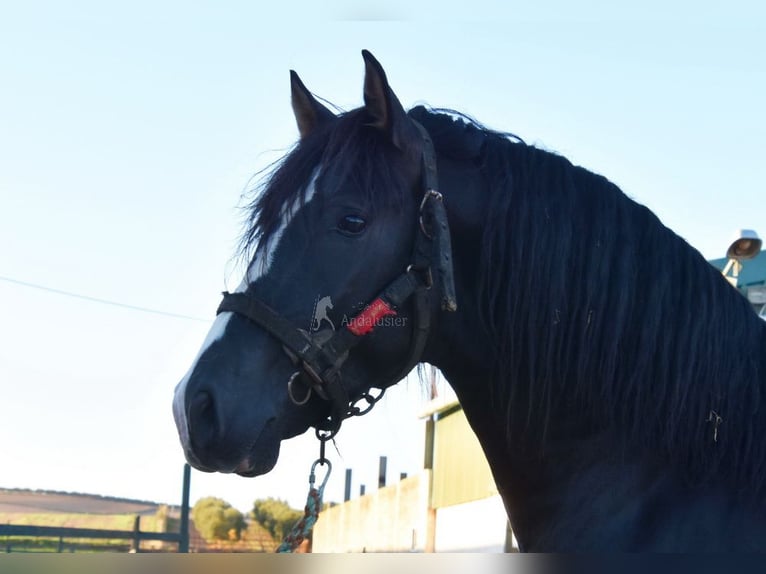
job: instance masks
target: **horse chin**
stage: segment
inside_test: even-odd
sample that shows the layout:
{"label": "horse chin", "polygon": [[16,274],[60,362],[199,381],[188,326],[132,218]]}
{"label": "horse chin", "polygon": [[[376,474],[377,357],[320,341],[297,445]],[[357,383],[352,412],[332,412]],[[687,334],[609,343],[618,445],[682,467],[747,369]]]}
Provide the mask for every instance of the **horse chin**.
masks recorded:
{"label": "horse chin", "polygon": [[260,436],[247,455],[234,470],[235,474],[245,477],[253,477],[265,474],[272,470],[276,464],[279,456],[281,440],[273,425],[268,425]]}
{"label": "horse chin", "polygon": [[299,423],[293,426],[287,425],[281,429],[282,435],[278,435],[278,429],[268,425],[256,442],[250,453],[237,467],[233,473],[245,477],[253,477],[265,474],[271,471],[277,463],[280,451],[281,440],[286,440],[305,433],[310,427]]}
{"label": "horse chin", "polygon": [[271,471],[276,464],[280,450],[278,442],[275,446],[266,453],[262,450],[255,454],[250,455],[245,459],[240,464],[235,470],[235,474],[244,477],[253,477],[265,474]]}

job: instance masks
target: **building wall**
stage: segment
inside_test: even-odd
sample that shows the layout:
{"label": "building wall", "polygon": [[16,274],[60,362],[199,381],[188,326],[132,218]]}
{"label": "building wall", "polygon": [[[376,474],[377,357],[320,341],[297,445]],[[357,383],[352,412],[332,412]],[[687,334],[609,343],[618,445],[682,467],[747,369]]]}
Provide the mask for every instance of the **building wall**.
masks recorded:
{"label": "building wall", "polygon": [[373,552],[394,552],[425,551],[429,543],[429,508],[431,472],[425,471],[418,475],[406,478],[397,483],[323,511],[320,515],[313,532],[312,552],[318,553]]}
{"label": "building wall", "polygon": [[314,530],[313,552],[325,553],[364,552],[503,552],[509,548],[507,516],[484,454],[461,409],[455,406],[449,406],[436,414],[433,443],[433,468],[371,493],[325,510],[321,513]]}
{"label": "building wall", "polygon": [[435,533],[435,544],[434,551],[439,552],[492,552],[503,553],[506,548],[507,526],[508,521],[503,503],[499,495],[495,495],[488,498],[440,508],[436,510]]}
{"label": "building wall", "polygon": [[502,552],[517,547],[509,531],[506,511],[482,448],[471,428],[462,409],[456,406],[437,412],[434,434],[433,485],[431,504],[435,511],[434,552]]}
{"label": "building wall", "polygon": [[492,474],[479,442],[469,424],[461,408],[455,407],[438,415],[435,426],[433,468],[433,485],[432,506],[438,509],[444,507],[492,497],[498,493]]}

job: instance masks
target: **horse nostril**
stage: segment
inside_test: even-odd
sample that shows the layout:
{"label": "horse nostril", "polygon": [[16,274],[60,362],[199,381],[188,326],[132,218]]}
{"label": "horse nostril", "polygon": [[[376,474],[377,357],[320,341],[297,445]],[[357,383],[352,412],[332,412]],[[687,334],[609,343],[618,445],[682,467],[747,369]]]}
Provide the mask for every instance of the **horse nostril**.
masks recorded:
{"label": "horse nostril", "polygon": [[220,436],[220,434],[223,430],[216,412],[216,404],[212,395],[206,391],[199,391],[193,398],[190,405],[189,414],[189,428],[192,441],[200,445],[206,445]]}
{"label": "horse nostril", "polygon": [[193,414],[199,414],[209,410],[212,408],[213,402],[212,396],[206,391],[200,391],[194,397],[191,404],[191,409],[190,409]]}

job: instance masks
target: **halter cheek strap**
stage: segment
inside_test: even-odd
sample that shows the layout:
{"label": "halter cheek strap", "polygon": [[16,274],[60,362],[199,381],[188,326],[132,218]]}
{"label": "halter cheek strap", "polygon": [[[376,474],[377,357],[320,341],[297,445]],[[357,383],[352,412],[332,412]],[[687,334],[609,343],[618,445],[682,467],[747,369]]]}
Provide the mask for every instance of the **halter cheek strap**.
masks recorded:
{"label": "halter cheek strap", "polygon": [[[257,324],[281,342],[285,352],[299,369],[288,381],[288,391],[293,402],[299,405],[306,404],[313,390],[321,398],[331,403],[331,415],[317,426],[317,430],[326,432],[320,437],[325,441],[337,433],[344,419],[366,413],[382,396],[385,386],[376,397],[365,393],[351,401],[341,379],[341,369],[351,349],[373,330],[383,317],[396,315],[403,304],[413,297],[414,323],[408,359],[390,384],[400,381],[420,360],[428,337],[431,319],[430,296],[433,285],[433,269],[436,268],[442,310],[455,311],[457,307],[455,296],[449,229],[442,196],[437,190],[436,157],[431,139],[423,126],[413,121],[423,137],[423,194],[418,216],[418,227],[411,260],[405,271],[388,284],[383,290],[342,328],[335,331],[322,331],[312,334],[296,326],[253,295],[242,293],[225,293],[216,313],[234,312]],[[301,378],[309,387],[302,398],[295,396],[294,385]],[[361,408],[355,405],[361,398],[369,404]]]}
{"label": "halter cheek strap", "polygon": [[[426,129],[418,122],[411,120],[419,131],[423,140],[422,171],[422,183],[424,194],[420,207],[419,220],[420,232],[433,242],[430,246],[423,246],[429,251],[422,254],[430,268],[434,263],[438,271],[439,289],[441,297],[441,309],[447,311],[456,311],[457,306],[454,283],[454,275],[452,261],[451,241],[446,211],[443,204],[443,197],[438,191],[438,180],[436,156],[432,140]],[[419,246],[416,240],[416,253]]]}

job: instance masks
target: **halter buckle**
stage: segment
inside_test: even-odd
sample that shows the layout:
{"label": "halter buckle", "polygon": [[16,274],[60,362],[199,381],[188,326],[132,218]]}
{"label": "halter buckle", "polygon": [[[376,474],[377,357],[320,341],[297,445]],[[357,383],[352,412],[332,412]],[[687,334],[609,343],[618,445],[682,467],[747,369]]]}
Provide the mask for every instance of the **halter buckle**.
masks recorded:
{"label": "halter buckle", "polygon": [[405,273],[410,273],[414,271],[421,272],[425,280],[425,289],[430,290],[433,285],[433,277],[431,267],[421,268],[414,266],[414,264],[409,264],[406,269]]}

